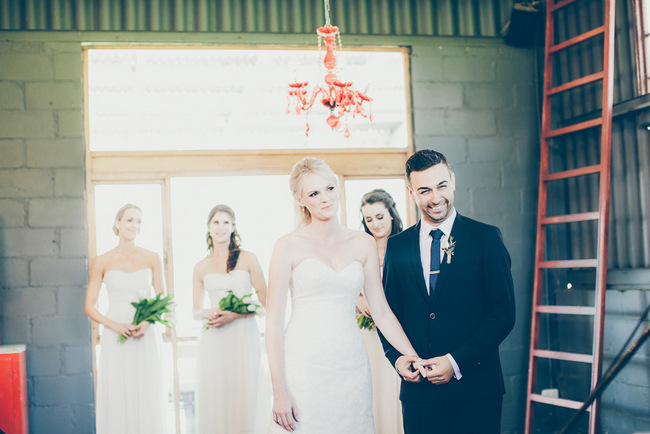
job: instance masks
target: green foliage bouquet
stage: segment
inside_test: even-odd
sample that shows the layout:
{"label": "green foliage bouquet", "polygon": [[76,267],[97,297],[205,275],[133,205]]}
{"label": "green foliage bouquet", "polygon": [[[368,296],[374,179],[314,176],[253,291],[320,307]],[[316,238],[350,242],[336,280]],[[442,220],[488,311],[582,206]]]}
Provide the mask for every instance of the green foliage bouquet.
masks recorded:
{"label": "green foliage bouquet", "polygon": [[255,314],[261,306],[259,303],[255,302],[251,298],[256,292],[238,297],[234,294],[232,290],[228,290],[226,295],[219,301],[219,308],[224,311],[229,311],[241,314]]}
{"label": "green foliage bouquet", "polygon": [[376,327],[373,319],[367,317],[362,314],[360,314],[357,318],[357,323],[360,329],[365,329],[372,330]]}
{"label": "green foliage bouquet", "polygon": [[[131,304],[136,309],[132,323],[134,326],[146,321],[152,324],[157,322],[162,324],[169,328],[171,326],[168,321],[168,314],[172,312],[170,308],[173,304],[173,295],[169,295],[164,298],[162,293],[158,293],[154,298],[148,299],[142,299],[138,302],[132,302]],[[120,343],[126,342],[127,337],[121,335],[117,338]]]}

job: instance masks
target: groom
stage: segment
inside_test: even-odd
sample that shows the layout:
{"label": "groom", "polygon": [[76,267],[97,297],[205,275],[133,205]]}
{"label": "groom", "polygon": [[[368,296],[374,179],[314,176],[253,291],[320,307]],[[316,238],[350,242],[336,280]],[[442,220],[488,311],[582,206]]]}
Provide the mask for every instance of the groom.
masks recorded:
{"label": "groom", "polygon": [[[423,363],[401,355],[381,336],[386,356],[403,378],[400,396],[402,407],[405,434],[440,433],[500,433],[502,399],[505,392],[498,347],[513,328],[515,317],[513,284],[510,269],[511,261],[498,228],[461,216],[454,208],[455,176],[444,155],[432,150],[421,150],[412,155],[406,163],[407,190],[421,212],[420,222],[388,240],[384,263],[383,275],[386,298]],[[424,379],[413,367],[414,363],[424,364],[427,375]]]}

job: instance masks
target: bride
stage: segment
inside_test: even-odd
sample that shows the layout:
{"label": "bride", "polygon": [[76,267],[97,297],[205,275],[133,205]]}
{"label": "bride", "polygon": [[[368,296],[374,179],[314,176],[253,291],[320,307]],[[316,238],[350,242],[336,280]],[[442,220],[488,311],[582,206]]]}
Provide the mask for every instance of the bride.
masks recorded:
{"label": "bride", "polygon": [[[339,432],[374,433],[370,369],[363,339],[355,320],[354,310],[359,292],[363,290],[376,324],[390,343],[404,355],[401,374],[414,379],[424,373],[416,353],[387,304],[381,284],[377,249],[373,238],[365,233],[348,229],[338,222],[339,199],[338,182],[335,174],[322,160],[308,157],[296,163],[290,176],[290,188],[299,208],[300,222],[299,228],[279,239],[274,248],[270,265],[267,305],[266,343],[273,388],[273,422],[270,432],[326,433]],[[292,314],[285,329],[285,312],[290,289]]]}

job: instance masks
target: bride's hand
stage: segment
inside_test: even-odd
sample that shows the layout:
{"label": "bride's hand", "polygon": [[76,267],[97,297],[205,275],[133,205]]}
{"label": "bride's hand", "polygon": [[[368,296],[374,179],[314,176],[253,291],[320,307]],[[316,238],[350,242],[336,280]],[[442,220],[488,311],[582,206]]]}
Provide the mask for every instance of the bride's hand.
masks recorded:
{"label": "bride's hand", "polygon": [[364,296],[360,294],[358,298],[358,301],[356,307],[361,314],[368,318],[371,318],[371,314],[366,300]]}
{"label": "bride's hand", "polygon": [[292,432],[296,429],[296,422],[299,421],[297,408],[292,396],[286,391],[274,394],[273,407],[272,413],[274,422],[283,428],[287,431]]}

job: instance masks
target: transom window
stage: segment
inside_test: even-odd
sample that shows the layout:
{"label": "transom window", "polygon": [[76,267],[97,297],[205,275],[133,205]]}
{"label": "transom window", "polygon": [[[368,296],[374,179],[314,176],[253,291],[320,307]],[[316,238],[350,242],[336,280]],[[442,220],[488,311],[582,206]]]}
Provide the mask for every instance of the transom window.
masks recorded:
{"label": "transom window", "polygon": [[88,50],[89,143],[91,151],[129,151],[267,149],[362,148],[406,148],[408,144],[407,111],[404,51],[339,51],[338,75],[342,81],[352,81],[354,87],[372,97],[371,107],[373,123],[360,116],[349,120],[350,137],[332,133],[325,121],[330,110],[317,99],[309,116],[309,135],[305,135],[306,115],[296,115],[294,110],[288,110],[287,95],[289,82],[309,81],[309,92],[317,84],[322,84],[326,71],[322,63],[323,53],[312,49],[145,49],[106,48]]}

